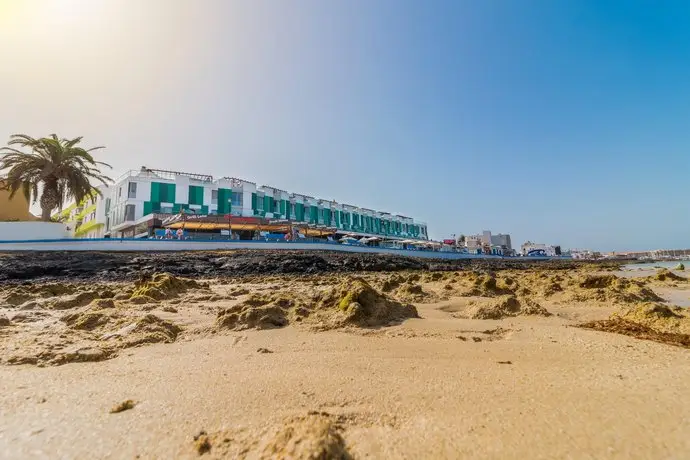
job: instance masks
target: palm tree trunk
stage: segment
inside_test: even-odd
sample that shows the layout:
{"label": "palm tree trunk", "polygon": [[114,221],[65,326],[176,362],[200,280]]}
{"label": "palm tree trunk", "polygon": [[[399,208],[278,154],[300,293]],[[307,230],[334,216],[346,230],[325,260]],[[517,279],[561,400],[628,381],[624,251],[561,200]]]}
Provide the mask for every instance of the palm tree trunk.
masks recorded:
{"label": "palm tree trunk", "polygon": [[41,220],[45,222],[50,222],[51,220],[51,213],[52,209],[44,208],[42,208]]}
{"label": "palm tree trunk", "polygon": [[57,208],[60,204],[59,194],[57,188],[57,184],[53,181],[46,181],[44,184],[40,200],[40,204],[42,212],[41,220],[48,223],[51,219],[51,212]]}

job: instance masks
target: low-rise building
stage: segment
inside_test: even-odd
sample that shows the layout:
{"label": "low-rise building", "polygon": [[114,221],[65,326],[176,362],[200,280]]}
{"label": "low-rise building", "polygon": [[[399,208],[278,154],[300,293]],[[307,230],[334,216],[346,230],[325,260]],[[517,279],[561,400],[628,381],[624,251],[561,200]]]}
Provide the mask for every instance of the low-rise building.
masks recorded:
{"label": "low-rise building", "polygon": [[53,219],[58,219],[66,224],[66,229],[69,236],[80,238],[101,238],[105,235],[106,217],[110,190],[108,186],[102,185],[96,188],[100,191],[100,195],[96,193],[84,199],[79,203],[73,202],[59,213],[53,215]]}
{"label": "low-rise building", "polygon": [[468,249],[468,252],[473,253],[480,251],[484,253],[489,253],[503,255],[509,255],[513,254],[511,239],[509,234],[501,234],[493,235],[490,230],[485,230],[480,234],[465,236],[463,241],[460,237],[457,244],[460,247],[464,247]]}
{"label": "low-rise building", "polygon": [[552,257],[562,255],[560,246],[556,246],[537,243],[527,241],[521,245],[521,255],[526,256],[539,252],[543,252],[544,255]]}
{"label": "low-rise building", "polygon": [[227,225],[231,227],[233,220],[242,219],[242,228],[246,230],[262,223],[286,222],[292,225],[334,233],[384,237],[388,239],[413,239],[428,240],[427,224],[409,217],[336,202],[290,192],[278,188],[231,177],[216,179],[209,175],[152,169],[144,167],[137,171],[130,171],[119,178],[104,196],[102,202],[103,214],[96,212],[96,222],[102,215],[104,226],[104,234],[113,237],[139,237],[149,235],[172,215],[199,216],[227,216]]}

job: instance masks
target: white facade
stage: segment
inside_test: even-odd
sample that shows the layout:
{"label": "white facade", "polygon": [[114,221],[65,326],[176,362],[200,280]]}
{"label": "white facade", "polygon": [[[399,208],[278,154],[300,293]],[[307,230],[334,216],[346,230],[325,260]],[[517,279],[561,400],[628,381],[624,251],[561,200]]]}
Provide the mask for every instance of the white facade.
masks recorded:
{"label": "white facade", "polygon": [[[336,232],[349,233],[366,236],[377,236],[384,235],[389,238],[416,239],[428,240],[426,224],[405,216],[386,213],[289,192],[266,185],[258,187],[255,183],[235,178],[225,177],[215,180],[211,176],[150,169],[144,167],[137,171],[131,171],[119,178],[106,194],[96,215],[81,223],[87,223],[94,219],[105,224],[100,236],[104,233],[113,237],[135,237],[147,235],[157,215],[159,219],[176,214],[225,215],[294,221],[311,226],[333,228]],[[77,236],[97,236],[95,232]]]}
{"label": "white facade", "polygon": [[546,255],[550,257],[556,256],[557,249],[556,251],[557,246],[535,243],[528,241],[521,245],[521,255],[526,256],[530,251],[537,250],[541,250],[545,251]]}

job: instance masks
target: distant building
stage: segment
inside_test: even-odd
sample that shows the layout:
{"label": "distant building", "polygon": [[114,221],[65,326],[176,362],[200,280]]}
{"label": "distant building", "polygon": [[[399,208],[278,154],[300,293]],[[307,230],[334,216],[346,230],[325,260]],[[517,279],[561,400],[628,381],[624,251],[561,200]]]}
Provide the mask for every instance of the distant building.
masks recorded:
{"label": "distant building", "polygon": [[[258,186],[253,182],[230,177],[214,178],[209,175],[143,168],[127,172],[94,202],[75,204],[69,206],[75,215],[66,216],[66,221],[74,223],[75,236],[144,237],[151,236],[165,224],[170,226],[172,216],[179,216],[183,226],[194,231],[219,234],[232,226],[243,232],[242,238],[251,239],[254,232],[273,230],[284,233],[294,226],[316,235],[346,235],[354,237],[374,237],[387,240],[416,240],[428,241],[427,225],[413,218],[288,192],[271,186]],[[192,223],[187,219],[198,219]]]}
{"label": "distant building", "polygon": [[514,253],[512,246],[510,234],[502,234],[492,235],[491,230],[484,230],[481,234],[465,236],[464,243],[459,241],[457,245],[466,247],[470,253],[473,253],[480,249],[485,253],[496,253],[504,255],[509,255]]}
{"label": "distant building", "polygon": [[495,235],[491,235],[491,244],[495,246],[499,246],[509,250],[512,250],[511,238],[509,234],[500,234]]}
{"label": "distant building", "polygon": [[553,257],[562,255],[560,246],[556,246],[537,243],[528,241],[521,245],[521,254],[526,257],[530,252],[535,251],[544,251],[545,255]]}
{"label": "distant building", "polygon": [[58,219],[65,223],[70,237],[85,238],[101,238],[105,235],[106,217],[110,200],[107,196],[111,193],[109,187],[104,185],[96,187],[102,195],[94,194],[86,198],[79,203],[73,203],[63,209],[60,213],[53,215],[53,219]]}

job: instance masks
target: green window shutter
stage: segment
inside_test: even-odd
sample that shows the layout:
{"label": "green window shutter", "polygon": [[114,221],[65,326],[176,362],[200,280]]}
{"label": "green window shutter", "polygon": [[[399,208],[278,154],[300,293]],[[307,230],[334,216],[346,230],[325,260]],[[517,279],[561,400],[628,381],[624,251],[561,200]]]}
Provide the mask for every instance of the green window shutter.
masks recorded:
{"label": "green window shutter", "polygon": [[280,200],[280,214],[284,216],[286,216],[287,215],[286,210],[286,201],[284,200]]}
{"label": "green window shutter", "polygon": [[153,207],[151,202],[149,201],[143,203],[143,212],[144,216],[151,214],[152,212]]}
{"label": "green window shutter", "polygon": [[219,188],[217,195],[217,209],[218,214],[229,214],[231,206],[229,200],[231,199],[231,195],[232,191],[228,189]]}
{"label": "green window shutter", "polygon": [[160,186],[161,184],[156,182],[152,182],[151,185],[151,202],[160,202]]}
{"label": "green window shutter", "polygon": [[271,202],[272,200],[270,196],[264,196],[263,200],[264,212],[264,213],[268,212],[272,212],[273,208],[272,210]]}
{"label": "green window shutter", "polygon": [[203,205],[203,187],[195,186],[189,186],[189,196],[188,200],[189,204],[199,205]]}
{"label": "green window shutter", "polygon": [[197,212],[202,215],[208,215],[208,206],[206,205],[202,205],[200,210]]}
{"label": "green window shutter", "polygon": [[252,204],[251,202],[252,209],[254,212],[255,215],[257,211],[257,195],[256,193],[252,193]]}

